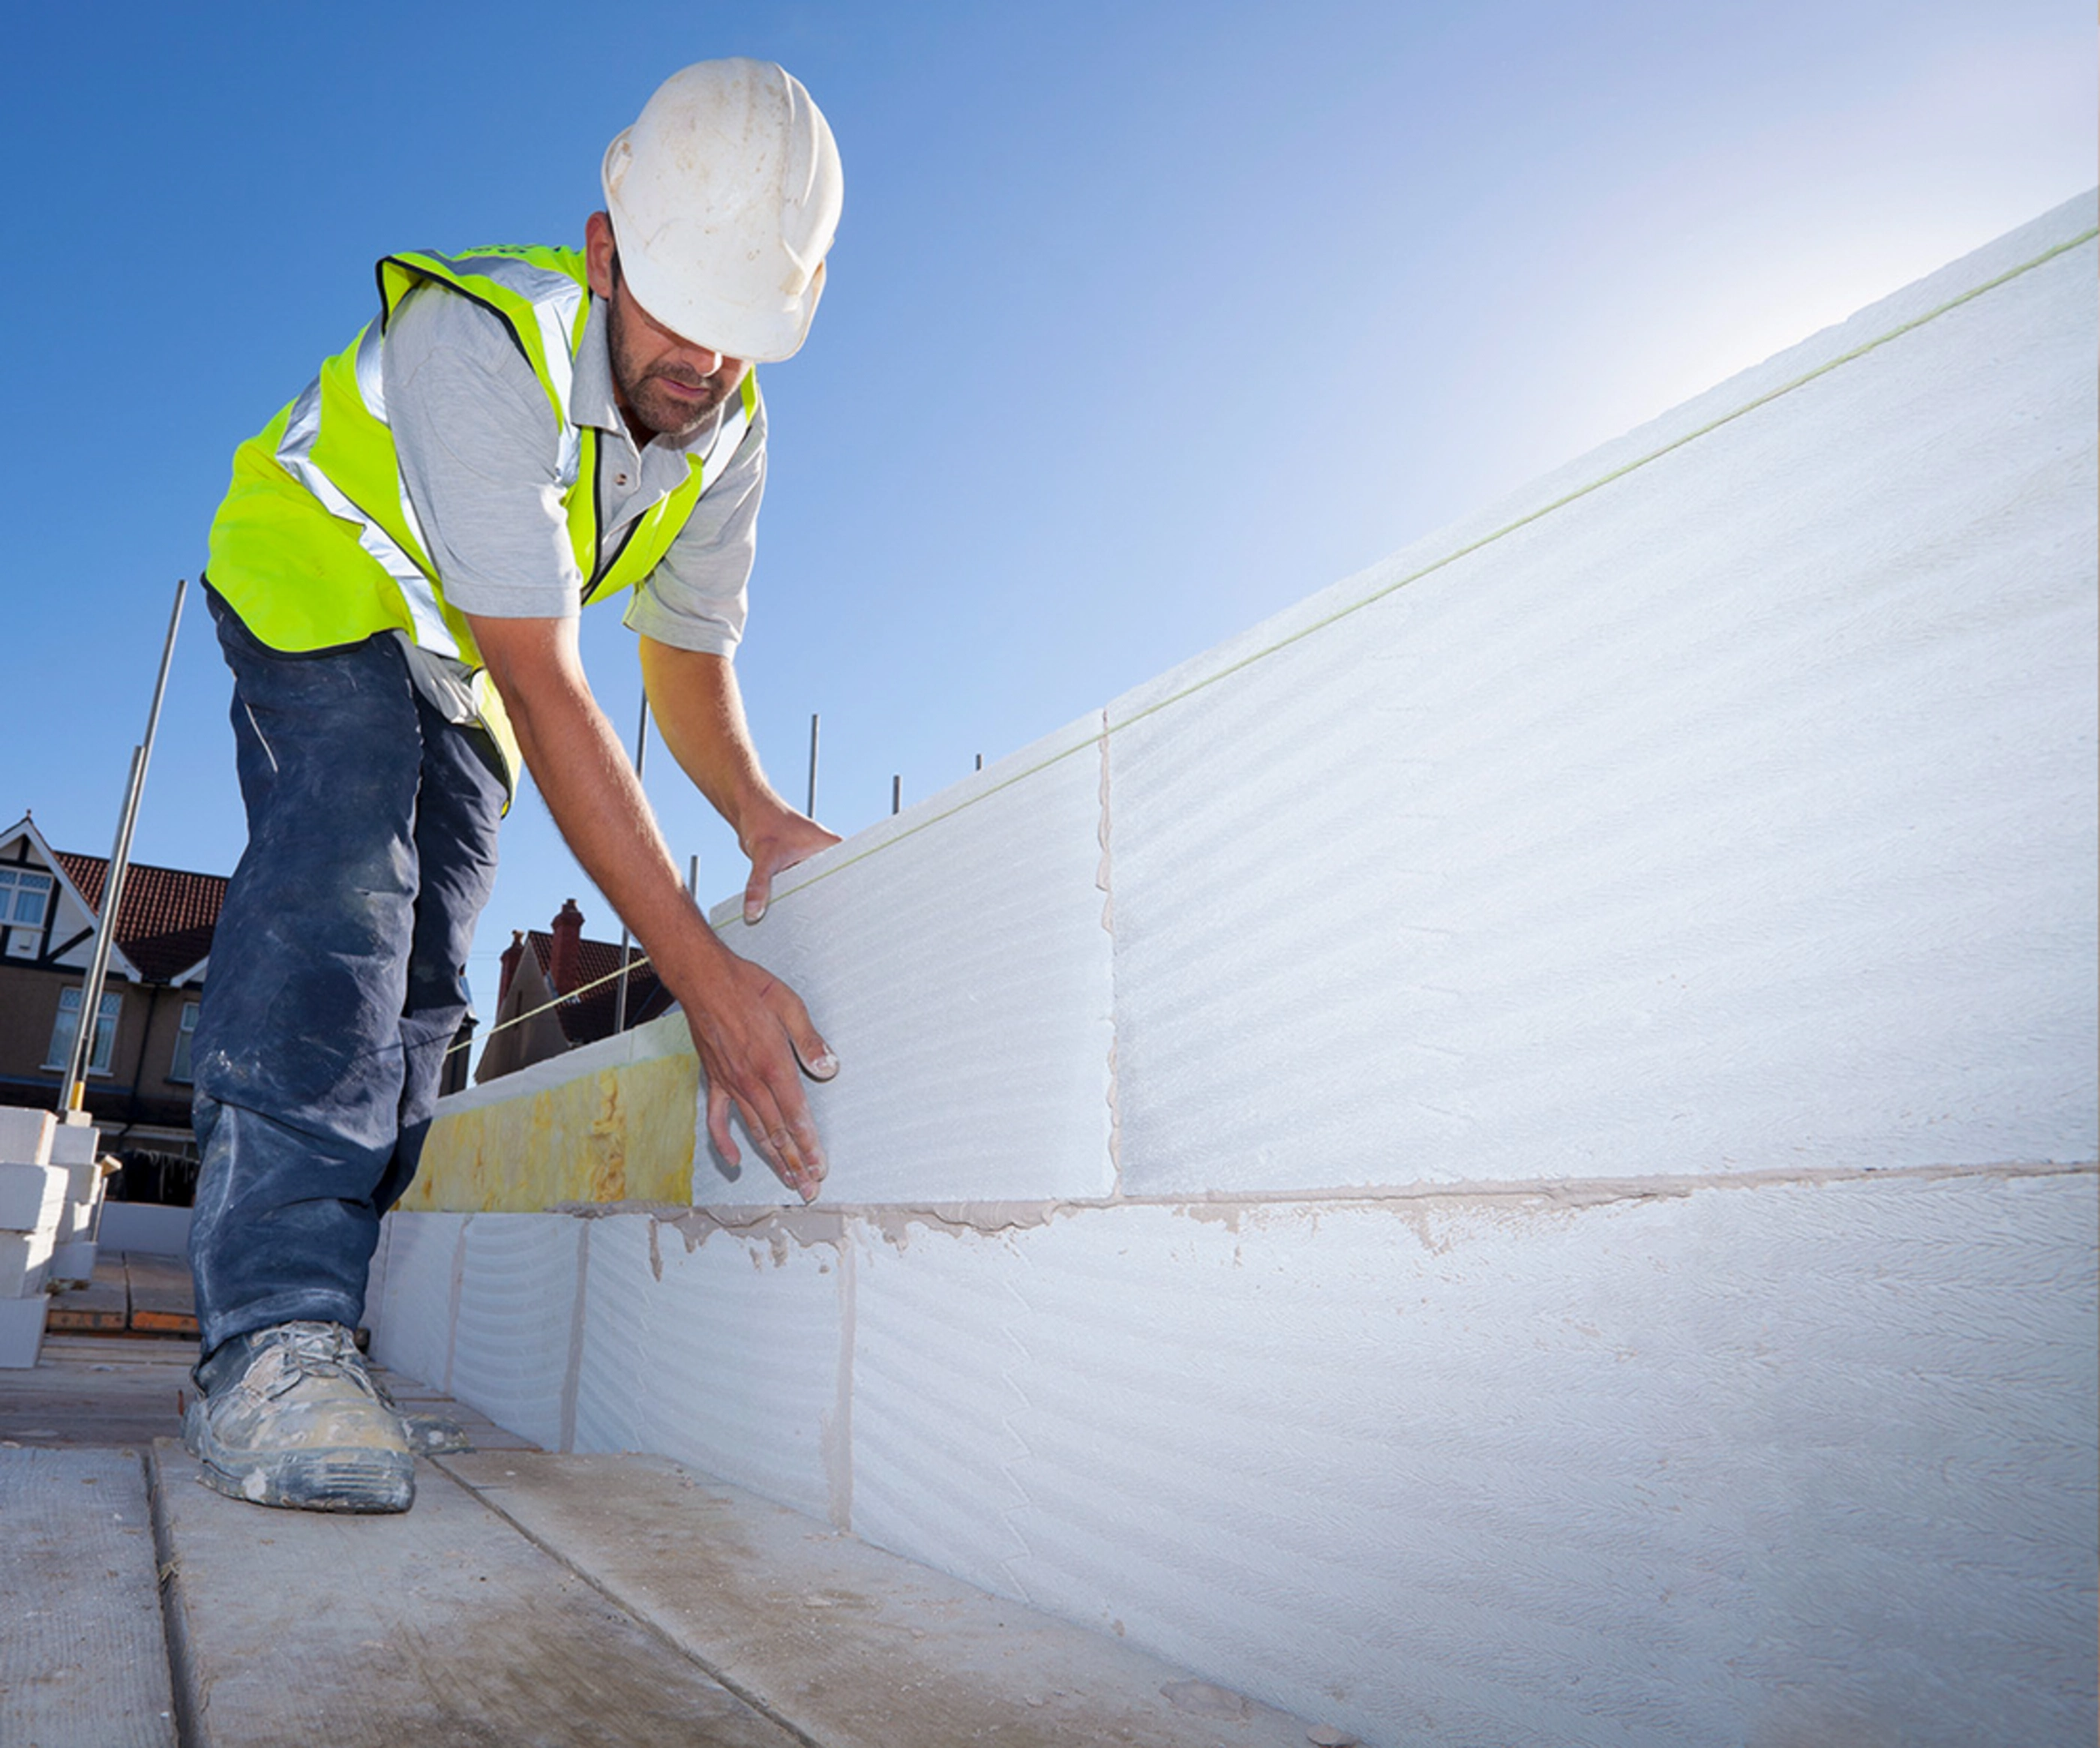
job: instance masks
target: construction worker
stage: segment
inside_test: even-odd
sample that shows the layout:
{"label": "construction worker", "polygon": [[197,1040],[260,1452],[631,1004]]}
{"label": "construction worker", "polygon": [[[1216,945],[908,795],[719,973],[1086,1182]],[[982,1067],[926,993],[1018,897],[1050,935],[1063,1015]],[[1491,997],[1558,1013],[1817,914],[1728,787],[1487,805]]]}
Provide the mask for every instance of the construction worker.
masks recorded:
{"label": "construction worker", "polygon": [[184,1434],[210,1486],[261,1504],[336,1511],[406,1510],[414,1494],[410,1431],[373,1385],[353,1343],[381,1216],[408,1186],[467,998],[464,962],[494,874],[496,825],[522,760],[584,867],[629,925],[683,1008],[707,1081],[707,1132],[732,1165],[731,1108],[785,1186],[813,1200],[826,1169],[800,1077],[829,1078],[837,1064],[792,989],[722,946],[686,894],[616,735],[593,698],[577,657],[580,606],[628,590],[650,707],[673,755],[736,831],[752,866],[744,913],[762,914],[776,874],[837,839],[774,792],[749,742],[733,670],[765,471],[766,418],[751,363],[791,357],[807,335],[841,206],[841,168],[830,129],[803,86],[777,65],[736,59],[690,66],[665,82],[604,157],[605,210],[589,216],[582,252],[539,247],[390,256],[379,263],[381,315],[237,456],[211,535],[207,597],[236,685],[232,716],[249,836],[218,923],[193,1055],[201,1173],[191,1241],[202,1351]]}

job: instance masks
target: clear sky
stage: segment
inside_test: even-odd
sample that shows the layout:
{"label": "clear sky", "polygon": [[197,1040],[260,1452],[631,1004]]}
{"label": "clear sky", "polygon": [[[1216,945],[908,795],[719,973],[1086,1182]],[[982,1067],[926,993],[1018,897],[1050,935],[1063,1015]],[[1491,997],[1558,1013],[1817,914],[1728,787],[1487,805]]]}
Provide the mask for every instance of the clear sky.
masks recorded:
{"label": "clear sky", "polygon": [[[11,703],[0,816],[33,811],[58,848],[108,851],[178,575],[196,576],[231,454],[373,312],[373,261],[393,249],[580,240],[604,146],[669,71],[716,54],[778,59],[805,81],[833,124],[846,170],[845,215],[810,345],[765,374],[774,451],[741,676],[759,750],[784,795],[802,795],[810,714],[823,716],[818,814],[849,834],[889,812],[893,773],[914,802],[1167,667],[2094,184],[2096,29],[2086,0],[1471,0],[1471,3],[750,3],[734,9],[651,3],[125,4],[16,9],[1,137],[21,302],[7,354],[18,421],[3,476]],[[227,872],[243,842],[223,669],[193,591],[134,853],[141,860]],[[604,939],[617,925],[529,795],[514,812],[471,971],[484,1014],[511,929],[542,927],[571,895]],[[740,889],[743,863],[658,746],[648,782],[677,860],[699,852],[705,900]],[[604,606],[585,614],[585,654],[601,702],[629,739],[640,699],[632,636]]]}

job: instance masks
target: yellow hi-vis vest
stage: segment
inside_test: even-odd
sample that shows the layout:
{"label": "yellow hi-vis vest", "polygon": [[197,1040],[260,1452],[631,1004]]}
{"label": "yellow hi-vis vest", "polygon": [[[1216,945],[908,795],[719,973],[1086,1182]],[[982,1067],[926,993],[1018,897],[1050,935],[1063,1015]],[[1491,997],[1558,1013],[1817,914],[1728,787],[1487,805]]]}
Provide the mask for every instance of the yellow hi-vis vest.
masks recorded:
{"label": "yellow hi-vis vest", "polygon": [[402,632],[420,647],[463,663],[474,672],[474,699],[514,780],[520,762],[517,744],[463,615],[447,601],[404,482],[385,408],[382,359],[386,324],[404,298],[422,284],[439,284],[501,318],[545,390],[558,434],[558,479],[585,602],[615,594],[645,578],[662,558],[709,482],[705,460],[733,456],[758,403],[755,372],[746,372],[740,401],[728,406],[706,455],[691,454],[686,481],[638,517],[609,548],[598,522],[599,431],[569,420],[572,371],[589,306],[584,257],[577,251],[541,247],[493,247],[452,258],[419,251],[386,257],[377,266],[382,311],[345,350],[326,361],[306,390],[236,451],[232,483],[211,526],[208,575],[212,586],[262,644],[292,654],[351,645],[382,632]]}

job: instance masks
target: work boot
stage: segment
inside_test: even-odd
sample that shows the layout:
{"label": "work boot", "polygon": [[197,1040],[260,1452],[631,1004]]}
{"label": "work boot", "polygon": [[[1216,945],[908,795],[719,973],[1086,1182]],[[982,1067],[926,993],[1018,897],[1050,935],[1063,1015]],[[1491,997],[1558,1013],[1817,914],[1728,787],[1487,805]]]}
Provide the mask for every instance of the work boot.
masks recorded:
{"label": "work boot", "polygon": [[327,1512],[395,1512],[406,1511],[412,1503],[414,1455],[408,1433],[369,1374],[348,1328],[333,1323],[302,1321],[279,1325],[229,1340],[194,1370],[200,1395],[188,1406],[183,1442],[202,1464],[205,1483],[224,1495],[266,1505]]}

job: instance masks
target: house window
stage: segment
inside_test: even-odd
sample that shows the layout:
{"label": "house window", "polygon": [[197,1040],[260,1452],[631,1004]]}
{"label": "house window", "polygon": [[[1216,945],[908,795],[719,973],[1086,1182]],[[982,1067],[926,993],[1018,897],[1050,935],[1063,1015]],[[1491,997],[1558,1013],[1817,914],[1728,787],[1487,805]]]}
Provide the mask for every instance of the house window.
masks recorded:
{"label": "house window", "polygon": [[22,868],[0,867],[0,926],[41,929],[44,923],[55,883],[51,875]]}
{"label": "house window", "polygon": [[[68,1066],[78,1026],[82,992],[77,987],[64,988],[44,1068],[63,1072]],[[123,1000],[120,991],[104,993],[99,1003],[89,1072],[105,1075],[110,1072],[117,1019]]]}
{"label": "house window", "polygon": [[192,1041],[201,1006],[199,1002],[191,1002],[185,1004],[179,1019],[178,1036],[168,1076],[170,1081],[188,1083],[193,1080],[192,1061]]}

